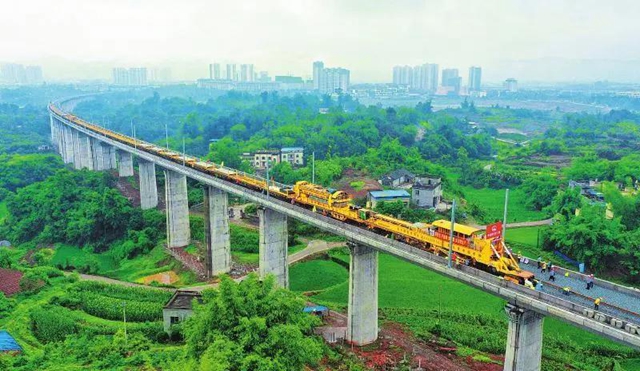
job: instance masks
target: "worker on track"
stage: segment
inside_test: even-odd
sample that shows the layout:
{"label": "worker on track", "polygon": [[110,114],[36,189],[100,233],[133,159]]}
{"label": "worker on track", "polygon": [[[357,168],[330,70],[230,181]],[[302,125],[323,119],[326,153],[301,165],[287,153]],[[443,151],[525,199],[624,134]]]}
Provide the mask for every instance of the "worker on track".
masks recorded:
{"label": "worker on track", "polygon": [[591,274],[590,275],[586,277],[586,289],[589,290],[592,288],[593,288],[594,280],[594,276],[595,275]]}
{"label": "worker on track", "polygon": [[547,262],[544,262],[543,260],[541,267],[541,271],[542,273],[546,273],[547,267]]}
{"label": "worker on track", "polygon": [[594,304],[594,308],[595,310],[599,310],[599,306],[601,302],[602,298],[600,297],[599,297],[595,299]]}
{"label": "worker on track", "polygon": [[549,274],[549,281],[551,281],[555,282],[555,276],[556,272],[555,267],[551,267]]}
{"label": "worker on track", "polygon": [[533,290],[535,290],[535,288],[533,284],[529,279],[525,279],[524,286]]}
{"label": "worker on track", "polygon": [[563,294],[567,296],[569,296],[571,292],[571,288],[567,286],[563,288]]}

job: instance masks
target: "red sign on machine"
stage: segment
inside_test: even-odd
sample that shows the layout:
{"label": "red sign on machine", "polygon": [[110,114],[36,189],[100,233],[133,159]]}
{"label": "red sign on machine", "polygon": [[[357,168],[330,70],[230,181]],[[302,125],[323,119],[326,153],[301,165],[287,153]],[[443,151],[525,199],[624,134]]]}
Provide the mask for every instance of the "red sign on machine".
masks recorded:
{"label": "red sign on machine", "polygon": [[498,222],[488,225],[486,229],[486,239],[500,239],[502,236],[502,224],[499,220]]}

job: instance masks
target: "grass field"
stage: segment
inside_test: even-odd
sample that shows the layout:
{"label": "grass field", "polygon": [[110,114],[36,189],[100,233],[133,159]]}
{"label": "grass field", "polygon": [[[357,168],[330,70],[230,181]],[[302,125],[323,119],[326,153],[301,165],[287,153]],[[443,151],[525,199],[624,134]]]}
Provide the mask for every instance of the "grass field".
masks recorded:
{"label": "grass field", "polygon": [[96,259],[100,268],[100,271],[109,271],[114,269],[118,266],[111,256],[104,254],[97,254],[83,250],[77,247],[63,244],[56,244],[55,248],[55,252],[51,263],[55,266],[59,265],[65,267],[70,265],[77,268],[85,265],[88,259]]}
{"label": "grass field", "polygon": [[[417,335],[427,337],[434,333],[452,339],[460,344],[479,350],[501,353],[506,340],[507,318],[504,312],[504,300],[498,298],[445,277],[390,256],[381,254],[379,258],[379,305],[381,312],[381,320],[385,318],[407,324]],[[561,364],[565,362],[572,363],[579,369],[596,371],[603,368],[598,362],[608,363],[614,354],[637,358],[639,353],[632,354],[629,348],[621,346],[598,336],[576,328],[552,318],[546,318],[545,322],[544,357],[551,363]],[[345,308],[348,300],[348,281],[345,280],[314,296],[313,301],[336,308]],[[291,287],[306,287],[314,278],[331,275],[330,271],[321,271],[323,265],[318,265],[313,269],[302,269],[291,276]],[[631,366],[625,366],[624,370],[639,370]],[[607,349],[606,357],[599,349]]]}
{"label": "grass field", "polygon": [[[505,190],[485,189],[476,189],[472,187],[461,187],[464,193],[466,200],[475,202],[486,214],[485,221],[502,220],[504,211]],[[527,195],[519,189],[510,190],[509,197],[508,214],[507,219],[509,223],[518,222],[541,220],[547,217],[545,213],[538,211],[529,210],[525,205]]]}
{"label": "grass field", "polygon": [[306,262],[299,263],[290,267],[289,271],[290,279],[290,290],[302,292],[322,290],[341,283],[347,282],[348,278],[348,271],[342,266],[330,260],[314,260]]}
{"label": "grass field", "polygon": [[6,202],[0,202],[0,224],[4,222],[4,221],[9,215],[9,213],[7,207]]}

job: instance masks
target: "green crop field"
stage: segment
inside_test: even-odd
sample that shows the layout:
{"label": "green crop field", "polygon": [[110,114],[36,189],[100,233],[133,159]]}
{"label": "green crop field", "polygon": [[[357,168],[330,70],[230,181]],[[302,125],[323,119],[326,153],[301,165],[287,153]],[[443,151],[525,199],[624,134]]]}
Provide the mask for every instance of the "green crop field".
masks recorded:
{"label": "green crop field", "polygon": [[[390,320],[406,324],[419,336],[428,340],[433,333],[455,341],[459,344],[480,351],[501,354],[506,340],[507,320],[503,307],[505,303],[503,300],[445,277],[382,253],[379,258],[379,303],[382,320]],[[542,369],[561,369],[563,363],[570,363],[582,370],[600,370],[610,359],[612,354],[628,358],[639,358],[640,354],[603,338],[548,317],[545,321],[544,355],[547,365]],[[315,278],[332,275],[337,268],[330,265],[318,264],[312,268],[302,266],[293,273],[296,266],[292,267],[291,282],[292,289],[300,287],[309,288]],[[345,309],[348,299],[348,279],[341,282],[312,297],[312,301],[336,308]],[[631,361],[623,370],[638,370]]]}
{"label": "green crop field", "polygon": [[289,271],[291,285],[290,288],[293,291],[298,291],[302,292],[322,290],[335,285],[347,282],[348,278],[348,271],[342,266],[330,260],[312,260],[314,261],[303,262],[292,266]]}
{"label": "green crop field", "polygon": [[[498,220],[502,220],[504,211],[505,190],[499,190],[484,188],[480,189],[476,189],[472,187],[461,187],[467,201],[475,202],[486,214],[485,220],[489,221]],[[508,223],[541,220],[547,217],[544,212],[530,210],[526,208],[525,203],[527,196],[524,192],[519,189],[510,190],[509,196],[508,215]]]}

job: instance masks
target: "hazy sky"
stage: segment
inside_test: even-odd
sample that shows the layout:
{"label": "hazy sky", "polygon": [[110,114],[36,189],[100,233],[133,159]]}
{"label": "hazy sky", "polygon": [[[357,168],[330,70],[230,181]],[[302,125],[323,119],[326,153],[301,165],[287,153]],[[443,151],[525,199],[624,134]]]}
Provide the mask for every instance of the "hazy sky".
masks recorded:
{"label": "hazy sky", "polygon": [[469,65],[483,66],[484,81],[499,81],[511,76],[524,80],[640,80],[640,0],[398,0],[390,1],[368,0],[265,0],[259,1],[173,0],[59,0],[0,0],[0,60],[42,64],[47,78],[109,78],[113,66],[170,66],[175,78],[190,79],[207,76],[207,62],[254,63],[256,70],[268,70],[272,76],[278,74],[311,75],[311,62],[322,59],[329,66],[341,66],[352,70],[352,81],[389,81],[393,65],[432,62],[444,67],[459,67],[465,80]]}

